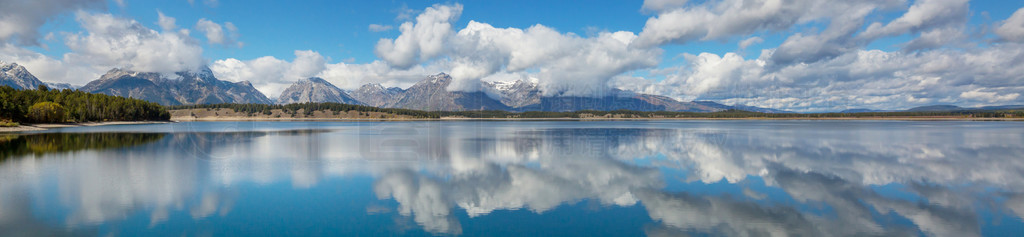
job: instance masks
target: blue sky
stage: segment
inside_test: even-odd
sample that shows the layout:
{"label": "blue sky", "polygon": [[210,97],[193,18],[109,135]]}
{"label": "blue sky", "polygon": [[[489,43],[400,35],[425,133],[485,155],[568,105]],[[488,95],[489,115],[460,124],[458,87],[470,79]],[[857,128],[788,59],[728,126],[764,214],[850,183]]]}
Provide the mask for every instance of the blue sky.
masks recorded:
{"label": "blue sky", "polygon": [[[458,80],[449,90],[475,90],[477,82],[520,79],[537,81],[548,95],[600,95],[612,88],[664,95],[683,100],[707,100],[804,111],[828,111],[849,108],[897,109],[930,104],[956,104],[964,106],[1024,103],[1024,82],[1016,53],[1022,51],[1024,11],[1019,14],[1024,2],[948,0],[885,0],[865,2],[789,0],[725,1],[673,0],[617,1],[309,1],[304,2],[201,0],[187,1],[15,0],[4,21],[20,26],[0,31],[0,60],[19,62],[43,80],[83,85],[113,67],[166,72],[208,65],[221,80],[250,81],[271,98],[296,79],[319,75],[342,88],[352,89],[368,82],[405,87],[429,74],[449,72]],[[161,25],[158,11],[175,23],[170,29]],[[431,22],[420,22],[417,17],[443,17]],[[470,22],[483,23],[470,30]],[[409,24],[408,32],[402,30],[401,24]],[[383,41],[394,42],[386,48]]]}

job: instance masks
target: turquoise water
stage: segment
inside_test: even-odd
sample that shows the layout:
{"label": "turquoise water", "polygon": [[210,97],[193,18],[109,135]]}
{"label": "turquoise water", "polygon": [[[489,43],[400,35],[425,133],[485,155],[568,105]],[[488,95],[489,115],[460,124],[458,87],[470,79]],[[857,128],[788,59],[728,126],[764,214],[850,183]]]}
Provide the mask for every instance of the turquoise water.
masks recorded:
{"label": "turquoise water", "polygon": [[677,235],[712,236],[1014,236],[1024,232],[1024,122],[798,121],[482,121],[430,122],[203,122],[68,128],[0,137],[0,236],[104,235],[119,236],[280,236],[397,235],[532,236],[545,235],[604,236]]}

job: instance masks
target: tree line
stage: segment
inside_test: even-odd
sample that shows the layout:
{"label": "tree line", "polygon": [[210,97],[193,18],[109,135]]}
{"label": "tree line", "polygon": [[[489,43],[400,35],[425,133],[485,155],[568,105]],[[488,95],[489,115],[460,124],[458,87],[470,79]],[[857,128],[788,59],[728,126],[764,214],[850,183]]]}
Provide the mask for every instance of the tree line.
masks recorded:
{"label": "tree line", "polygon": [[170,119],[170,114],[166,108],[156,103],[142,100],[101,94],[96,94],[67,89],[61,90],[50,90],[44,85],[35,90],[21,90],[6,86],[0,86],[0,121],[5,120],[21,123],[54,123],[77,122],[126,121],[165,121]]}

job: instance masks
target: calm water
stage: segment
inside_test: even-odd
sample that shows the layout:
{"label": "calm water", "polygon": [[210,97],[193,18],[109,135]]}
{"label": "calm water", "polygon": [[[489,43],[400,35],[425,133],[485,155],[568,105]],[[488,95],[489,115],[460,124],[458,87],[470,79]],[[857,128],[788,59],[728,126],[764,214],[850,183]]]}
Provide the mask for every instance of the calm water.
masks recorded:
{"label": "calm water", "polygon": [[1024,122],[797,121],[491,122],[210,122],[70,128],[34,134],[0,135],[0,236],[79,235],[150,236],[412,235],[531,236],[541,235],[614,236],[668,235],[715,236],[1019,236],[1024,230]]}

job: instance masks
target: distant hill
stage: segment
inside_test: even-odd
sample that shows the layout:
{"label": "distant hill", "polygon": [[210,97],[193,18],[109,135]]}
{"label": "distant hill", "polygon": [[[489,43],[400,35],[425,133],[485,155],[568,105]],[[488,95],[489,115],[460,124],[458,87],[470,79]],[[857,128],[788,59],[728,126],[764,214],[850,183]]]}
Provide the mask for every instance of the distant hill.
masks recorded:
{"label": "distant hill", "polygon": [[929,106],[925,106],[915,107],[907,110],[905,111],[912,112],[927,112],[948,111],[953,111],[964,110],[964,108],[958,106],[952,105],[931,105]]}
{"label": "distant hill", "polygon": [[771,113],[794,113],[790,111],[759,107],[743,105],[726,105],[722,104],[712,101],[692,101],[695,103],[706,106],[723,110],[728,110],[730,109],[748,111],[752,112]]}

